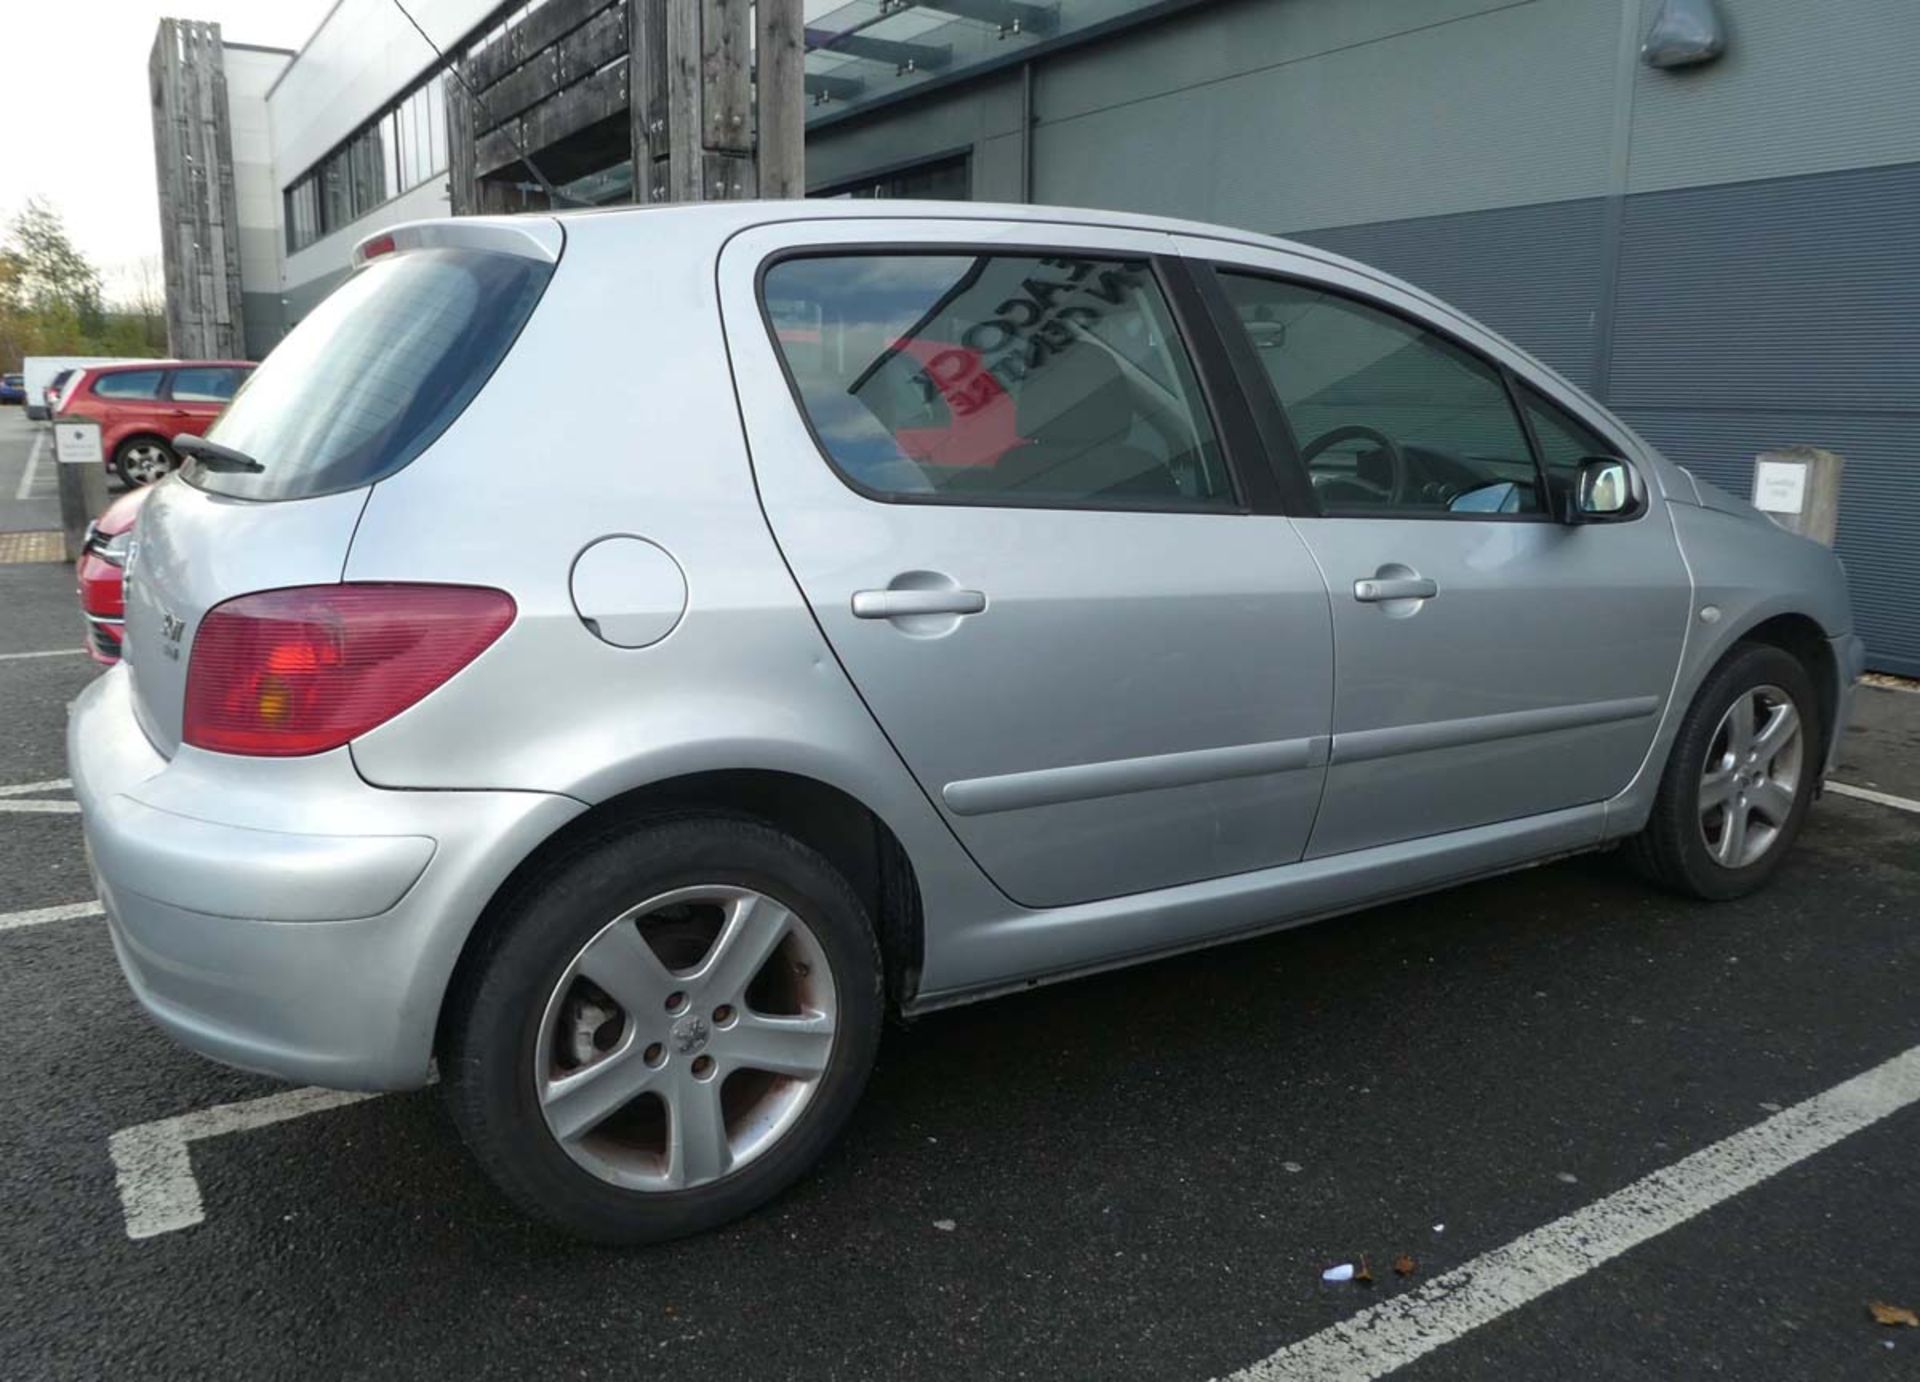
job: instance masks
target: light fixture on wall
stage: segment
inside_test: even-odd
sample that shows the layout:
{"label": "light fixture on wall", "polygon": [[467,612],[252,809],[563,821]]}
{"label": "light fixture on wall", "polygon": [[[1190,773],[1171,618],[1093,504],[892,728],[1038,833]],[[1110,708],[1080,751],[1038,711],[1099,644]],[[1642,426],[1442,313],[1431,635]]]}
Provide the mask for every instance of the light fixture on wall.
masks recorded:
{"label": "light fixture on wall", "polygon": [[1715,0],[1661,0],[1642,44],[1641,58],[1649,66],[1661,69],[1674,69],[1707,64],[1723,56],[1727,45],[1727,29]]}

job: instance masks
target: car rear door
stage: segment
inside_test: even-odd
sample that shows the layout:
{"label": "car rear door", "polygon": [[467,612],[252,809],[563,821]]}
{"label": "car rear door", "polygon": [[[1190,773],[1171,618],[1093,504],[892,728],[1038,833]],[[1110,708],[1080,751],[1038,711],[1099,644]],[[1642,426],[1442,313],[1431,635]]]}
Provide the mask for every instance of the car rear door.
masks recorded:
{"label": "car rear door", "polygon": [[1289,863],[1301,857],[1319,800],[1330,711],[1331,631],[1325,590],[1303,542],[1232,463],[1250,435],[1240,399],[1204,383],[1213,353],[1169,238],[1155,234],[1017,223],[851,220],[762,227],[732,240],[720,260],[721,302],[755,473],[771,528],[833,652],[926,793],[985,872],[1017,902],[1050,907]]}
{"label": "car rear door", "polygon": [[183,367],[170,371],[165,408],[174,433],[202,434],[232,398],[241,380],[242,371],[236,366],[209,365]]}
{"label": "car rear door", "polygon": [[[1633,522],[1570,526],[1558,520],[1574,464],[1585,451],[1626,452],[1546,395],[1546,383],[1526,384],[1494,338],[1375,279],[1341,268],[1251,249],[1202,280],[1252,391],[1273,456],[1299,502],[1298,530],[1327,578],[1338,650],[1328,789],[1308,854],[1316,857],[1598,803],[1626,787],[1648,752],[1672,687],[1688,618],[1691,585],[1660,497]],[[1535,456],[1551,446],[1545,473]]]}

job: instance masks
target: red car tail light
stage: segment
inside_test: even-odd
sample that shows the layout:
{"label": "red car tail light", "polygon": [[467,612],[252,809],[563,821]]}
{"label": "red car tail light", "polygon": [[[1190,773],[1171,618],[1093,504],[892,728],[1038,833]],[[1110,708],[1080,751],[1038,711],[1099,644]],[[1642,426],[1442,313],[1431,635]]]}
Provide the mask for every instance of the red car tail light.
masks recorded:
{"label": "red car tail light", "polygon": [[414,705],[472,661],[511,625],[517,610],[509,594],[495,589],[441,585],[345,584],[281,589],[239,597],[209,610],[193,640],[185,694],[183,741],[197,748],[251,756],[302,756],[336,748]]}

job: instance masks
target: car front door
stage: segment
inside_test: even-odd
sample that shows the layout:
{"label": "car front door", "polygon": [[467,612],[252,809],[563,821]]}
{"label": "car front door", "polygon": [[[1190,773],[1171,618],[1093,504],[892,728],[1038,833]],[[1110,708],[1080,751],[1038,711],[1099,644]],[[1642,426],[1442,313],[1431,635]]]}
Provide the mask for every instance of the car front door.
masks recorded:
{"label": "car front door", "polygon": [[1320,794],[1331,697],[1331,627],[1323,584],[1298,533],[1235,477],[1236,443],[1260,457],[1238,396],[1210,397],[1203,356],[1218,343],[1193,336],[1195,303],[1167,236],[1106,230],[1015,224],[894,220],[769,227],[736,237],[722,256],[720,280],[729,344],[757,481],[774,535],[833,651],[919,784],[984,871],[1017,903],[1053,907],[1295,862],[1303,854]]}
{"label": "car front door", "polygon": [[1691,585],[1657,494],[1633,521],[1585,525],[1563,523],[1565,494],[1580,455],[1618,450],[1536,386],[1526,386],[1468,323],[1437,317],[1381,282],[1344,270],[1251,257],[1248,263],[1218,265],[1207,285],[1217,318],[1231,337],[1276,458],[1299,506],[1297,525],[1330,587],[1337,650],[1333,734],[1327,790],[1308,854],[1317,857],[1599,803],[1627,786],[1650,748],[1671,688],[1688,618]]}

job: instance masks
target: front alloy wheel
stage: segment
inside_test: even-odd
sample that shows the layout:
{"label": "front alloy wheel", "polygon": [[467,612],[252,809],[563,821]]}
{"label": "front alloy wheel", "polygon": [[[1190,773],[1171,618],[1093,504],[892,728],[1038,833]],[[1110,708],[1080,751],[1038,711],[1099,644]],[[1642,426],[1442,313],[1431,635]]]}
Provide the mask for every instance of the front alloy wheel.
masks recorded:
{"label": "front alloy wheel", "polygon": [[1741,693],[1723,715],[1710,746],[1699,788],[1701,836],[1716,863],[1728,869],[1746,868],[1758,862],[1775,846],[1792,815],[1802,775],[1803,739],[1800,717],[1790,697],[1778,686],[1766,685]]}
{"label": "front alloy wheel", "polygon": [[1815,692],[1806,667],[1792,654],[1776,646],[1751,643],[1735,646],[1705,680],[1678,728],[1646,827],[1628,842],[1628,856],[1644,874],[1680,893],[1714,901],[1742,896],[1761,886],[1779,866],[1802,826],[1817,780],[1821,736]]}

